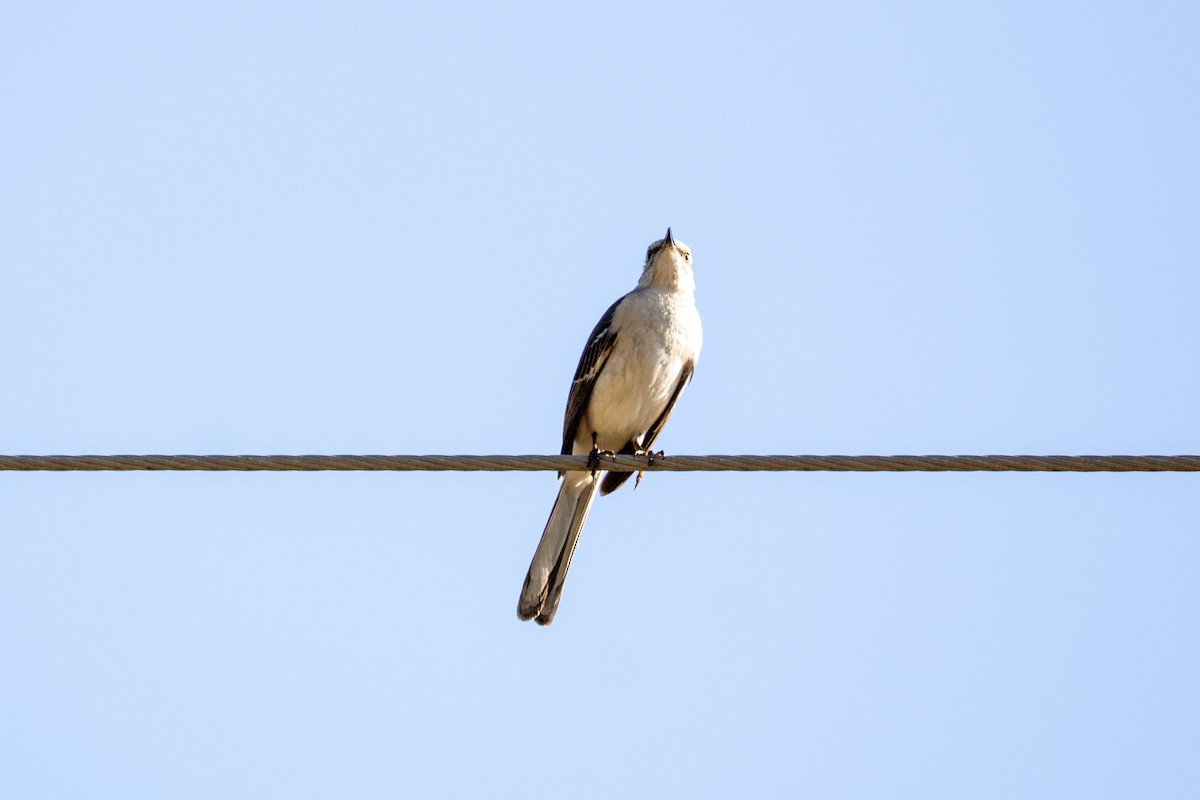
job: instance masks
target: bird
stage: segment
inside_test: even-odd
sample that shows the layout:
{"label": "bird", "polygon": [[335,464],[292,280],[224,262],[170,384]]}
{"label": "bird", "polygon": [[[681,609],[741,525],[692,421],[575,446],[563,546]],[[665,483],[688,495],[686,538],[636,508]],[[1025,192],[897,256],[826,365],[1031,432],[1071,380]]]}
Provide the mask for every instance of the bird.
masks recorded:
{"label": "bird", "polygon": [[702,346],[702,326],[696,303],[691,249],[673,237],[669,227],[665,236],[648,246],[645,262],[636,287],[612,304],[594,327],[581,356],[570,387],[564,418],[561,454],[570,455],[590,454],[590,470],[560,472],[560,488],[520,592],[518,618],[549,626],[557,612],[574,549],[597,491],[605,496],[623,485],[633,472],[604,472],[598,475],[595,467],[600,454],[648,454],[693,374]]}

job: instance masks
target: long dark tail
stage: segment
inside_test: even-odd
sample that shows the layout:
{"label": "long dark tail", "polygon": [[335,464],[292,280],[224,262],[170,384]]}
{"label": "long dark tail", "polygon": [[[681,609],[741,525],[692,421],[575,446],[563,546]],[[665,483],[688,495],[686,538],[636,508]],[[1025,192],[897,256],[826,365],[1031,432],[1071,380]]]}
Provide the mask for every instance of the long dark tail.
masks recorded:
{"label": "long dark tail", "polygon": [[549,625],[557,610],[573,553],[597,489],[597,481],[590,472],[567,472],[564,477],[540,541],[534,555],[521,592],[517,612],[522,620],[534,619],[540,625]]}

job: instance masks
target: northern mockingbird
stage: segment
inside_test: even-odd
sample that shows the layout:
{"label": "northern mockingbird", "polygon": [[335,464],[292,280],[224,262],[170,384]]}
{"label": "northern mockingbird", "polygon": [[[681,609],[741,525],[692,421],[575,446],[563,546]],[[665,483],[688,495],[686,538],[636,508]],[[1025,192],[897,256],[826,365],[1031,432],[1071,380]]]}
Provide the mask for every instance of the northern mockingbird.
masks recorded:
{"label": "northern mockingbird", "polygon": [[[694,302],[695,286],[689,247],[675,240],[668,229],[665,237],[649,246],[638,286],[611,305],[594,328],[581,357],[570,388],[564,422],[561,454],[593,454],[608,451],[624,454],[640,454],[650,450],[693,373],[702,343],[701,321]],[[518,606],[518,616],[548,626],[557,611],[571,557],[598,487],[602,496],[616,490],[633,474],[628,472],[604,473],[601,479],[594,469],[562,473],[560,488],[524,583]]]}

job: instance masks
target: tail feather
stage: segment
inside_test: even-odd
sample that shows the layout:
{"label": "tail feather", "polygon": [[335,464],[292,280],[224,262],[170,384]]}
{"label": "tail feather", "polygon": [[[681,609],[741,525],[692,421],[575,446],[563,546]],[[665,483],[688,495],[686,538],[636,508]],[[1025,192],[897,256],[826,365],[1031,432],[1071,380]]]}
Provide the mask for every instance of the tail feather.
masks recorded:
{"label": "tail feather", "polygon": [[597,481],[589,472],[569,472],[564,476],[561,486],[525,580],[518,605],[517,615],[523,620],[534,619],[539,625],[548,625],[552,621],[558,606],[573,553],[597,489]]}

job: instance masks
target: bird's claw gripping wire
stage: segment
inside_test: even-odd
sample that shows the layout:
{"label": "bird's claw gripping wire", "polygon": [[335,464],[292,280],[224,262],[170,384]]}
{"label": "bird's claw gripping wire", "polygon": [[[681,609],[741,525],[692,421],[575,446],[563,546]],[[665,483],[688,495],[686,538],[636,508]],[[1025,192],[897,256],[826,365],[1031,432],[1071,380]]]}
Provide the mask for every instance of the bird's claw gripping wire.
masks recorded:
{"label": "bird's claw gripping wire", "polygon": [[[645,455],[647,459],[647,467],[653,467],[656,458],[662,459],[666,458],[664,451],[661,450],[656,452],[652,451],[639,451],[635,455]],[[645,472],[640,469],[635,477],[635,491]]]}
{"label": "bird's claw gripping wire", "polygon": [[587,469],[594,479],[601,463],[601,457],[612,457],[616,455],[613,450],[599,450],[596,443],[596,436],[593,432],[593,446],[588,456]]}

